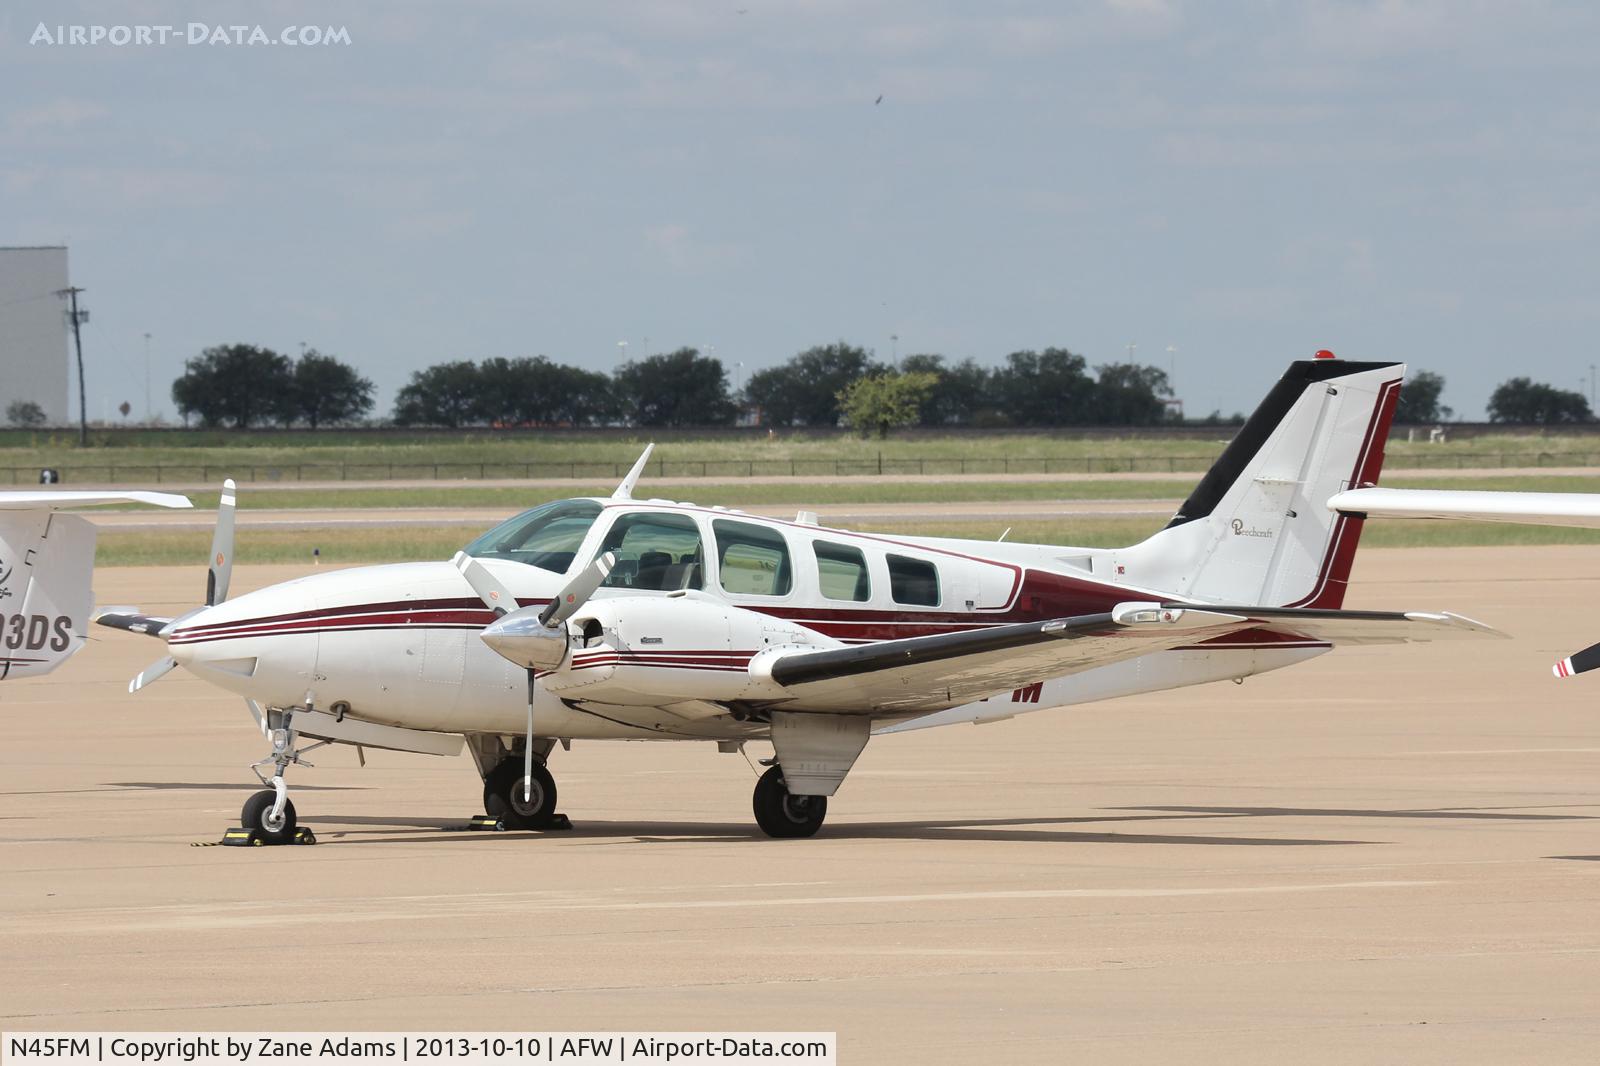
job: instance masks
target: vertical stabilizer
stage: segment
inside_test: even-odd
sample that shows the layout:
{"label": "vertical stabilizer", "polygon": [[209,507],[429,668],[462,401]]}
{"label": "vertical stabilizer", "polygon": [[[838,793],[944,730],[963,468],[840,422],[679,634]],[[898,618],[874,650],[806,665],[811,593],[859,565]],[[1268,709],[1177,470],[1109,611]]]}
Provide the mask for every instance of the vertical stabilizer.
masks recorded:
{"label": "vertical stabilizer", "polygon": [[1337,609],[1341,606],[1362,524],[1361,517],[1329,512],[1326,500],[1339,491],[1376,484],[1404,372],[1404,364],[1320,359],[1294,362],[1162,531],[1116,556],[1129,581],[1203,601]]}

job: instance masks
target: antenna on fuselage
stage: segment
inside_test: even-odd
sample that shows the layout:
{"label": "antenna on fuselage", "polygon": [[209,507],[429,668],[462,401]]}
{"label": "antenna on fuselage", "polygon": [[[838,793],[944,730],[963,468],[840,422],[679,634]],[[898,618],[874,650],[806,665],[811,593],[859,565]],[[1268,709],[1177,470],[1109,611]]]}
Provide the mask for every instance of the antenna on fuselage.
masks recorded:
{"label": "antenna on fuselage", "polygon": [[612,494],[612,499],[630,500],[634,489],[641,476],[653,450],[654,443],[648,444],[639,458]]}

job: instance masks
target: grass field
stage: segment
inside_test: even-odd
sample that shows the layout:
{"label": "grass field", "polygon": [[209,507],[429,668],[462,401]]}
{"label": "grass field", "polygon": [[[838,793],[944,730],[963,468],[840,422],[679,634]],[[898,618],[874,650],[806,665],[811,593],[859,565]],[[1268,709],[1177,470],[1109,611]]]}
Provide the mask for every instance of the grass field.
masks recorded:
{"label": "grass field", "polygon": [[[1182,499],[1193,489],[1197,479],[1185,477],[1170,480],[1020,481],[838,481],[827,483],[709,482],[652,489],[648,480],[641,482],[637,497],[686,498],[698,504],[737,507],[776,504],[839,504],[953,502],[1100,501]],[[608,496],[615,485],[596,482],[560,486],[482,487],[469,484],[451,488],[288,489],[254,493],[241,489],[240,507],[250,509],[503,507],[509,510],[531,507],[550,500],[586,496]],[[1596,475],[1406,479],[1403,487],[1492,490],[1600,492],[1600,474]],[[218,492],[188,492],[197,509],[216,509]],[[156,510],[138,505],[117,505],[119,510]]]}
{"label": "grass field", "polygon": [[[294,436],[206,433],[120,438],[102,447],[76,448],[71,434],[0,431],[0,482],[30,483],[43,465],[65,470],[68,482],[195,482],[233,476],[242,480],[298,480],[451,477],[555,477],[612,479],[637,458],[649,436],[623,438],[529,431],[486,432],[434,437],[325,433]],[[740,437],[661,442],[654,455],[651,471],[663,475],[726,477],[754,474],[864,474],[884,473],[938,473],[1012,470],[1017,472],[1198,471],[1208,466],[1234,431],[1220,427],[1213,439],[1187,439],[1131,435],[1114,439],[1085,439],[1044,434],[917,436],[882,441],[785,432],[773,439]],[[1391,440],[1387,459],[1392,468],[1480,466],[1600,465],[1600,437],[1488,436],[1436,445]]]}
{"label": "grass field", "polygon": [[[343,528],[310,534],[300,531],[240,530],[235,559],[242,564],[303,562],[309,570],[313,566],[312,547],[318,548],[322,565],[447,559],[477,534],[459,527]],[[862,524],[861,532],[992,540],[1011,525],[1010,541],[1092,547],[1114,547],[1137,542],[1161,528],[1162,520],[1142,518],[1085,518],[1057,522],[1029,521],[1011,523],[1001,518],[929,523],[888,522]],[[1600,544],[1600,530],[1458,522],[1369,522],[1362,539],[1363,546],[1432,548],[1503,545]],[[209,531],[106,532],[100,535],[97,562],[103,566],[194,564],[201,583],[210,542]]]}

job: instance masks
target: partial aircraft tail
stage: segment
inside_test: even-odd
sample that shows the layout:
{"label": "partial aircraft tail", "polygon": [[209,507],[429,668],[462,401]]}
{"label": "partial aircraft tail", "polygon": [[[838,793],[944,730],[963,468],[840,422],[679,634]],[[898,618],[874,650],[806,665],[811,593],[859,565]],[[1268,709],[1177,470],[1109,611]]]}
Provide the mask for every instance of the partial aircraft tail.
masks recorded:
{"label": "partial aircraft tail", "polygon": [[0,680],[47,673],[81,648],[92,604],[91,577],[95,551],[95,527],[85,518],[43,510],[0,509]]}
{"label": "partial aircraft tail", "polygon": [[1363,521],[1360,516],[1329,512],[1327,500],[1340,491],[1376,483],[1405,368],[1401,363],[1343,361],[1326,357],[1293,363],[1162,531],[1139,544],[1114,554],[1124,580],[1201,601],[1289,607],[1338,608],[1342,603]]}

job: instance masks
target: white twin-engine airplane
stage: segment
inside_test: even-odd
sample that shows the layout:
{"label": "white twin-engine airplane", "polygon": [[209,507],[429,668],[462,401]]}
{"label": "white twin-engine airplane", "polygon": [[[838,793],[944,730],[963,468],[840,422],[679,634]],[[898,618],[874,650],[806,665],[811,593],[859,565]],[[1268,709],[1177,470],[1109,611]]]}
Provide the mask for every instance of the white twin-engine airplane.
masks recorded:
{"label": "white twin-engine airplane", "polygon": [[808,837],[821,827],[828,804],[873,733],[1006,718],[1025,712],[1256,674],[1306,661],[1339,644],[1391,643],[1498,634],[1455,614],[1340,611],[1363,519],[1328,509],[1333,494],[1376,482],[1404,370],[1403,364],[1322,360],[1294,362],[1164,529],[1131,548],[1101,549],[857,533],[820,526],[811,515],[783,522],[716,507],[632,498],[643,457],[611,497],[556,501],[515,516],[475,540],[452,560],[355,568],[310,576],[227,600],[232,538],[231,482],[220,512],[206,606],[172,620],[114,608],[100,613],[99,623],[163,638],[169,653],[130,685],[137,690],[177,665],[245,697],[273,751],[255,769],[265,786],[244,805],[244,825],[273,840],[293,834],[296,818],[283,775],[303,755],[298,738],[437,754],[472,752],[489,812],[515,828],[547,827],[556,812],[556,786],[545,764],[557,742],[607,739],[705,741],[736,752],[750,739],[771,740],[776,755],[754,789],[755,821],[771,837]]}
{"label": "white twin-engine airplane", "polygon": [[193,504],[181,495],[136,491],[0,491],[0,681],[47,674],[82,648],[93,605],[91,584],[96,542],[96,527],[81,516],[58,513],[60,509],[105,504],[135,502],[173,508],[189,508]]}

